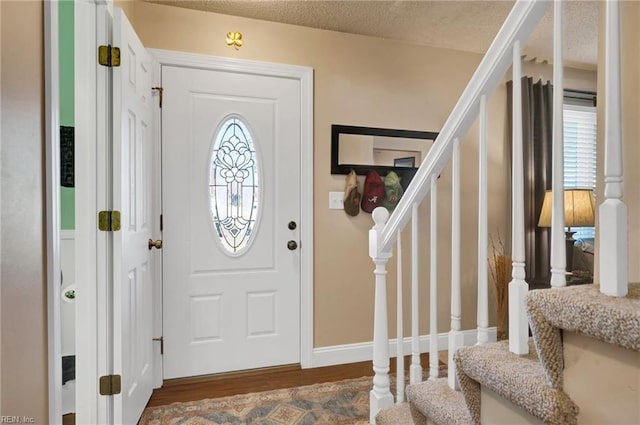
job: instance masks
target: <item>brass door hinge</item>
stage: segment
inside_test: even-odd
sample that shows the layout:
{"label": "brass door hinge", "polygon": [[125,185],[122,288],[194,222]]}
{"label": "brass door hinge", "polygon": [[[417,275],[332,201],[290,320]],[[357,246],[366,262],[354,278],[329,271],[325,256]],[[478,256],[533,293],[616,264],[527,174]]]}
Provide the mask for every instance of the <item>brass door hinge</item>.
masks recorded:
{"label": "brass door hinge", "polygon": [[159,336],[161,337],[153,338],[152,337],[152,341],[159,341],[160,343],[160,354],[163,355],[164,349],[164,341],[163,336]]}
{"label": "brass door hinge", "polygon": [[120,67],[120,50],[118,47],[114,47],[110,45],[102,45],[98,47],[98,63],[103,66],[110,67]]}
{"label": "brass door hinge", "polygon": [[120,212],[116,210],[117,211],[100,211],[98,214],[98,227],[100,231],[119,231],[121,227],[121,216]]}
{"label": "brass door hinge", "polygon": [[116,395],[121,393],[121,375],[107,375],[105,376],[101,376],[99,380],[99,385],[100,395]]}

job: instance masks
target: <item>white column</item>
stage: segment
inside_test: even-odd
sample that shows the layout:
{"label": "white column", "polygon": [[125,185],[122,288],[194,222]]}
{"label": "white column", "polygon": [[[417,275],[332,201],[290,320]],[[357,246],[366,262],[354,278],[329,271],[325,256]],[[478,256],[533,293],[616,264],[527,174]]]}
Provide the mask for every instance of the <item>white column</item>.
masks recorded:
{"label": "white column", "polygon": [[599,207],[599,274],[600,292],[613,296],[625,296],[628,292],[628,258],[627,207],[623,200],[623,181],[621,103],[620,37],[619,1],[610,0],[605,3],[605,149],[604,165],[605,182],[604,201]]}
{"label": "white column", "polygon": [[525,255],[524,232],[524,196],[522,114],[522,85],[521,81],[522,71],[520,41],[515,41],[513,49],[513,121],[512,174],[512,280],[509,285],[509,345],[510,351],[516,354],[528,354],[528,324],[525,307],[525,298],[529,288],[525,280]]}
{"label": "white column", "polygon": [[397,328],[396,333],[397,337],[396,376],[397,388],[396,403],[400,403],[404,402],[404,350],[403,343],[404,339],[403,320],[403,284],[402,249],[401,231],[398,231],[397,236],[397,304],[396,308],[397,312]]}
{"label": "white column", "polygon": [[563,106],[564,102],[563,83],[563,16],[564,2],[555,0],[554,5],[554,29],[553,78],[553,133],[552,144],[553,148],[552,161],[552,205],[550,262],[551,270],[551,287],[566,287],[566,248],[564,226],[565,221],[564,214],[564,159]]}
{"label": "white column", "polygon": [[488,329],[489,325],[488,320],[488,204],[488,187],[487,170],[488,166],[487,149],[488,140],[487,125],[487,116],[486,95],[482,95],[480,99],[479,132],[479,169],[478,232],[478,285],[477,308],[477,345],[483,344],[489,342]]}
{"label": "white column", "polygon": [[430,334],[429,339],[430,343],[429,360],[429,379],[434,379],[438,378],[438,367],[439,363],[438,352],[438,324],[437,319],[438,315],[437,272],[437,263],[438,259],[437,252],[437,226],[437,210],[438,206],[437,201],[438,194],[437,189],[437,182],[438,176],[434,175],[431,179],[430,220]]}
{"label": "white column", "polygon": [[411,307],[412,355],[410,369],[410,383],[414,384],[422,381],[422,369],[420,356],[419,333],[419,237],[418,203],[412,204],[412,239],[411,262]]}
{"label": "white column", "polygon": [[389,216],[388,211],[382,207],[378,207],[373,212],[374,227],[369,232],[369,254],[375,264],[375,299],[373,349],[373,369],[375,373],[373,380],[373,388],[370,392],[370,423],[375,424],[375,417],[380,410],[393,405],[393,396],[390,391],[389,368],[389,350],[386,281],[386,264],[391,256],[391,252],[380,252],[379,246],[381,233]]}
{"label": "white column", "polygon": [[453,356],[456,350],[463,345],[463,336],[461,330],[461,221],[461,208],[460,204],[461,198],[460,157],[460,142],[458,138],[454,139],[452,166],[452,236],[451,269],[451,329],[448,336],[448,383],[450,388],[454,390],[458,388],[454,361]]}

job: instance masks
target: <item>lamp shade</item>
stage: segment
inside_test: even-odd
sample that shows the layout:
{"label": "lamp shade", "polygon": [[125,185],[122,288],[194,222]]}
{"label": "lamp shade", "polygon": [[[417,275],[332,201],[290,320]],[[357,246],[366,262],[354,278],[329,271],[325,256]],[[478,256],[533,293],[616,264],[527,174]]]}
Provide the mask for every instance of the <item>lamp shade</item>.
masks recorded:
{"label": "lamp shade", "polygon": [[[570,227],[590,227],[594,225],[595,219],[594,213],[595,209],[593,194],[593,190],[583,189],[568,189],[564,191],[564,206],[565,226]],[[552,203],[552,191],[546,191],[538,224],[539,227],[551,227]]]}

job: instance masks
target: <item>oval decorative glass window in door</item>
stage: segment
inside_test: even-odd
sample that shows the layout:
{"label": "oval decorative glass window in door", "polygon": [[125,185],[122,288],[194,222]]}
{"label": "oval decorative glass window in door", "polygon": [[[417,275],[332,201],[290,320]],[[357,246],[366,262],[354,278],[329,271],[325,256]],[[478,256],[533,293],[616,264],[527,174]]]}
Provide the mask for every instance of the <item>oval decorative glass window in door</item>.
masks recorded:
{"label": "oval decorative glass window in door", "polygon": [[233,116],[225,119],[215,135],[210,162],[209,179],[209,198],[213,224],[219,240],[226,253],[233,255],[239,255],[249,247],[255,233],[260,202],[258,158],[251,134],[247,126],[239,116]]}

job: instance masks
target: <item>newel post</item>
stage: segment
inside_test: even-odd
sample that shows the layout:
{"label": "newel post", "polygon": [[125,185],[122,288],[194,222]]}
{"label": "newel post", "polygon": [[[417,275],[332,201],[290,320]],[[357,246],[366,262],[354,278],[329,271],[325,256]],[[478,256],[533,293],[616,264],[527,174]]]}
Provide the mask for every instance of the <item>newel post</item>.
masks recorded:
{"label": "newel post", "polygon": [[622,297],[628,294],[628,211],[623,199],[623,154],[621,110],[620,27],[620,6],[618,1],[607,1],[605,5],[605,19],[606,23],[605,34],[605,110],[604,201],[599,208],[599,234],[600,242],[599,259],[600,263],[599,272],[600,291],[606,295]]}
{"label": "newel post", "polygon": [[393,396],[390,390],[389,369],[389,350],[386,282],[386,264],[391,256],[391,252],[381,252],[380,247],[382,231],[389,217],[389,213],[384,207],[379,207],[374,210],[372,215],[375,225],[369,232],[369,254],[375,264],[375,294],[373,348],[373,369],[375,374],[373,380],[373,387],[370,393],[370,423],[374,424],[376,415],[381,409],[392,406],[394,402]]}

